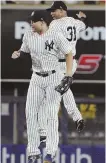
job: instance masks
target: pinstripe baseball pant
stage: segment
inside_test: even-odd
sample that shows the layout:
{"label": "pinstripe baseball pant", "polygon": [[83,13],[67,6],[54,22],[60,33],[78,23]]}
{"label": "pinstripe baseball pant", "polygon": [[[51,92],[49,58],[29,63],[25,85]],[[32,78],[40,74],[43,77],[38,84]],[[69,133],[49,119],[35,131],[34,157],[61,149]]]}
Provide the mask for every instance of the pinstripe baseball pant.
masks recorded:
{"label": "pinstripe baseball pant", "polygon": [[82,116],[76,105],[74,97],[72,92],[71,89],[67,89],[69,90],[63,95],[63,99],[64,105],[70,117],[71,116],[73,120],[74,121],[81,120],[82,118]]}
{"label": "pinstripe baseball pant", "polygon": [[[81,120],[82,118],[82,116],[76,105],[74,97],[72,91],[70,89],[63,95],[63,99],[64,105],[70,117],[71,116],[73,120],[74,121]],[[39,126],[40,130],[38,131],[40,131],[40,135],[42,136],[46,136],[46,127],[44,126],[47,126],[47,122],[45,113],[41,105],[41,108],[38,115]],[[74,74],[77,68],[77,63],[75,59],[73,60],[73,64],[72,73]],[[61,64],[60,62],[61,70],[64,74],[66,67],[66,62],[61,62]],[[45,119],[44,117],[45,115]]]}
{"label": "pinstripe baseball pant", "polygon": [[46,77],[42,77],[37,75],[34,73],[32,75],[30,83],[28,90],[27,96],[26,107],[26,116],[27,128],[28,142],[27,153],[28,151],[28,156],[33,155],[40,154],[40,150],[38,148],[40,143],[39,126],[37,116],[39,112],[39,110],[41,107],[46,115],[48,124],[47,122],[46,126],[47,132],[46,150],[47,154],[49,154],[54,155],[56,152],[57,151],[59,138],[58,133],[58,112],[61,99],[61,97],[59,93],[54,90],[56,89],[54,89],[56,85],[60,84],[61,79],[64,77],[64,74],[57,72],[55,73],[50,75]]}
{"label": "pinstripe baseball pant", "polygon": [[[72,92],[70,89],[63,95],[63,99],[64,105],[66,109],[69,116],[71,116],[74,122],[78,120],[78,121],[82,119],[82,116],[76,105],[74,97]],[[41,106],[40,112],[38,114],[39,128],[40,136],[46,136],[46,128],[47,124],[46,113],[44,113],[44,111]],[[44,117],[45,115],[45,119]]]}

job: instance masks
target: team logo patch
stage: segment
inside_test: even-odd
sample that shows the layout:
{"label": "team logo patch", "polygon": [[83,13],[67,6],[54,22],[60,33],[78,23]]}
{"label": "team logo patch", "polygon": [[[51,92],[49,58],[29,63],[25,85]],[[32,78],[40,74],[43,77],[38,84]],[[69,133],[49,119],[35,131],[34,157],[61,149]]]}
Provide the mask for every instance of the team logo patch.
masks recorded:
{"label": "team logo patch", "polygon": [[53,48],[54,43],[52,39],[51,43],[49,43],[48,39],[45,43],[45,49],[51,51]]}

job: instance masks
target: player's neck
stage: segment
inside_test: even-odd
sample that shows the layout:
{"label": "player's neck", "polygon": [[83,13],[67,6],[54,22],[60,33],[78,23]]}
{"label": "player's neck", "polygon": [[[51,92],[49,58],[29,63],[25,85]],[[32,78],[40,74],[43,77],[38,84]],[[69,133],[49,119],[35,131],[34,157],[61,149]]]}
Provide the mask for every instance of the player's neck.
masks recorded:
{"label": "player's neck", "polygon": [[44,26],[42,32],[44,33],[48,30],[48,26]]}
{"label": "player's neck", "polygon": [[48,26],[43,26],[42,30],[37,33],[40,35],[41,35],[45,33],[48,29]]}
{"label": "player's neck", "polygon": [[65,14],[60,17],[62,18],[67,17],[67,14]]}

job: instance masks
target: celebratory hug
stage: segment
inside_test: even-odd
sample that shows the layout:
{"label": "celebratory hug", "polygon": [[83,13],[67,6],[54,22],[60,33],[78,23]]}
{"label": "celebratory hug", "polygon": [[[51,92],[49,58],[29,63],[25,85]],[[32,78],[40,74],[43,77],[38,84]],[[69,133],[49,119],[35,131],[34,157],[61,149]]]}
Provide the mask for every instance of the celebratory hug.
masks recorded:
{"label": "celebratory hug", "polygon": [[40,11],[33,11],[30,16],[31,26],[31,30],[26,31],[23,37],[22,45],[19,50],[13,52],[12,57],[14,59],[16,59],[27,53],[31,54],[32,64],[32,69],[33,71],[28,90],[26,104],[26,120],[27,126],[28,144],[27,148],[28,158],[28,163],[36,163],[37,160],[42,157],[41,152],[39,148],[43,142],[46,142],[46,155],[42,163],[53,163],[58,147],[59,140],[58,125],[58,116],[61,100],[63,100],[64,105],[68,113],[72,118],[75,123],[76,128],[78,132],[82,131],[84,127],[84,121],[79,110],[77,108],[73,94],[71,90],[71,85],[73,82],[73,75],[77,68],[77,62],[75,58],[76,54],[76,44],[78,39],[79,33],[87,28],[88,24],[86,15],[80,11],[77,15],[77,19],[67,16],[67,7],[65,3],[61,1],[55,1],[50,8],[47,9],[47,13],[51,15],[54,20],[48,26],[48,20],[47,16]]}

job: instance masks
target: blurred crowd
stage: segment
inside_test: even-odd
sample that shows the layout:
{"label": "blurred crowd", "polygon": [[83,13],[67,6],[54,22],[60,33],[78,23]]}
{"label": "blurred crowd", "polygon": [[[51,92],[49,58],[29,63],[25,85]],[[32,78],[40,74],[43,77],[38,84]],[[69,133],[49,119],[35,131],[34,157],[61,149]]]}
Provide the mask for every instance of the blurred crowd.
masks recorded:
{"label": "blurred crowd", "polygon": [[[51,3],[51,1],[47,1],[33,0],[28,1],[16,0],[1,0],[1,3],[4,4],[43,4],[41,5]],[[92,0],[94,1],[89,0],[91,1],[83,0],[84,1],[76,0],[63,0],[68,4],[101,4],[106,2],[106,0],[98,0],[100,1],[97,0]]]}

